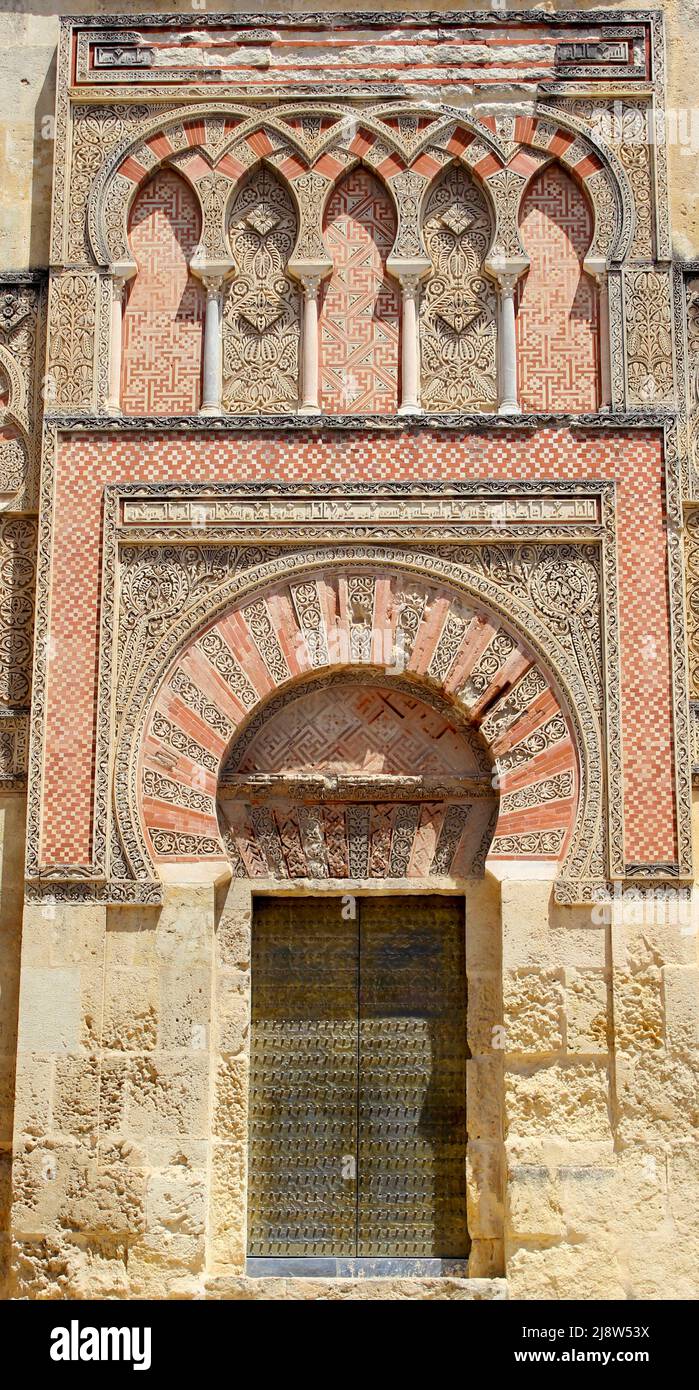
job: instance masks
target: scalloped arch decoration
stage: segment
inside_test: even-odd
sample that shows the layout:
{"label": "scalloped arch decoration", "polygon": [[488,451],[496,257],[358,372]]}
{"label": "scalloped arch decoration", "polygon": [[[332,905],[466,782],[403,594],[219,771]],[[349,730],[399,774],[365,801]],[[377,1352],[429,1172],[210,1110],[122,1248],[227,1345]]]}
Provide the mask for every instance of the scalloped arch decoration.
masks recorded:
{"label": "scalloped arch decoration", "polygon": [[[506,170],[519,175],[523,185],[537,166],[529,151],[533,149],[562,161],[575,177],[584,182],[596,212],[592,252],[618,260],[626,254],[633,234],[634,206],[627,178],[619,160],[572,116],[542,108],[531,115],[517,115],[513,134],[518,147],[513,154],[487,121],[467,118],[461,113],[443,107],[441,120],[427,123],[418,139],[386,124],[379,112],[363,111],[358,124],[356,112],[337,107],[282,106],[259,114],[227,104],[221,107],[187,107],[165,120],[154,120],[149,130],[113,151],[95,181],[88,205],[88,235],[96,262],[105,266],[130,261],[127,230],[128,210],[139,186],[158,165],[171,159],[180,162],[194,186],[215,174],[232,192],[236,184],[259,159],[267,159],[290,187],[313,172],[323,182],[325,195],[351,162],[361,159],[396,190],[400,224],[403,219],[401,177],[408,173],[430,182],[450,158],[463,159],[477,177],[487,183]],[[495,181],[492,192],[497,206],[499,196]],[[416,102],[415,113],[418,118],[423,108]]]}
{"label": "scalloped arch decoration", "polygon": [[347,682],[381,684],[428,701],[481,746],[497,782],[485,790],[492,805],[494,785],[500,792],[500,810],[490,851],[491,859],[538,859],[559,866],[576,837],[587,777],[579,755],[579,736],[535,651],[493,612],[443,581],[420,577],[397,566],[347,565],[339,571],[313,569],[250,594],[192,633],[154,691],[131,761],[135,776],[135,810],[147,859],[157,870],[167,863],[225,857],[217,811],[219,781],[233,742],[244,735],[249,742],[286,700],[295,700],[306,683]]}

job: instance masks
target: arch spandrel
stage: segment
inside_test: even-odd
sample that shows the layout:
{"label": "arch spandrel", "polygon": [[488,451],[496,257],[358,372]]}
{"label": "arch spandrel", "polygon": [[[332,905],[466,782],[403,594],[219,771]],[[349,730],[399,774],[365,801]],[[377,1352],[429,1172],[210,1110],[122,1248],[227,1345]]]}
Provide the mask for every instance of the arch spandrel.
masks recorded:
{"label": "arch spandrel", "polygon": [[[589,829],[599,822],[598,779],[591,769],[597,753],[586,745],[576,697],[585,703],[584,690],[566,692],[565,679],[554,679],[536,641],[517,633],[512,624],[514,603],[508,614],[484,607],[483,599],[438,579],[427,579],[396,563],[369,566],[345,555],[338,574],[335,554],[331,571],[308,565],[277,584],[254,585],[235,602],[221,603],[217,618],[191,630],[145,701],[147,714],[131,747],[131,776],[143,862],[160,874],[166,864],[225,857],[218,812],[231,750],[241,738],[254,739],[279,710],[297,700],[302,687],[331,688],[341,683],[394,690],[410,699],[436,703],[486,755],[469,794],[481,778],[476,800],[499,808],[496,826],[483,817],[480,866],[489,843],[490,860],[545,860],[553,870],[580,860],[595,838]],[[132,828],[122,835],[126,850],[137,841]]]}
{"label": "arch spandrel", "polygon": [[[129,261],[127,223],[129,208],[140,185],[161,162],[184,162],[203,202],[206,234],[220,240],[219,196],[211,193],[211,183],[225,183],[224,202],[258,159],[267,157],[292,188],[299,179],[299,204],[306,200],[304,184],[310,174],[323,181],[323,199],[350,163],[368,153],[357,149],[357,114],[342,107],[284,104],[259,114],[227,103],[220,108],[190,106],[154,120],[135,138],[125,140],[111,153],[93,183],[88,206],[88,236],[96,264],[106,265]],[[627,254],[633,233],[634,204],[626,173],[615,153],[570,112],[540,106],[514,112],[514,154],[492,124],[442,105],[426,124],[420,101],[401,106],[404,129],[386,124],[383,107],[362,111],[361,124],[372,144],[371,161],[378,175],[390,184],[398,202],[399,224],[396,255],[409,254],[400,248],[401,239],[409,241],[415,253],[419,250],[419,227],[414,226],[415,178],[431,181],[448,158],[459,157],[491,191],[504,236],[517,220],[512,208],[512,177],[530,151],[564,160],[575,177],[583,178],[595,208],[594,253],[619,261]],[[509,176],[501,190],[497,182],[505,172]],[[412,113],[414,124],[404,121]]]}

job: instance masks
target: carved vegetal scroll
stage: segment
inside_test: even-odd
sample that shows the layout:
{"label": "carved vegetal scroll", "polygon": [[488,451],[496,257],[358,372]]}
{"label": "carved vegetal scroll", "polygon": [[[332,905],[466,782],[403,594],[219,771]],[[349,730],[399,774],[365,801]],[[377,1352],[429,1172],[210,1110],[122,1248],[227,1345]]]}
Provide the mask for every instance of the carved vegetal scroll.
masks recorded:
{"label": "carved vegetal scroll", "polygon": [[279,412],[296,408],[298,393],[300,326],[299,290],[285,271],[297,237],[297,218],[290,195],[270,169],[262,166],[237,194],[230,213],[229,232],[236,273],[227,295],[223,317],[223,407],[232,413]]}
{"label": "carved vegetal scroll", "polygon": [[497,400],[496,333],[497,294],[483,267],[492,239],[492,218],[484,195],[464,170],[451,166],[439,179],[428,198],[424,218],[424,241],[434,269],[424,291],[421,317],[422,404],[427,409],[441,411],[494,409]]}

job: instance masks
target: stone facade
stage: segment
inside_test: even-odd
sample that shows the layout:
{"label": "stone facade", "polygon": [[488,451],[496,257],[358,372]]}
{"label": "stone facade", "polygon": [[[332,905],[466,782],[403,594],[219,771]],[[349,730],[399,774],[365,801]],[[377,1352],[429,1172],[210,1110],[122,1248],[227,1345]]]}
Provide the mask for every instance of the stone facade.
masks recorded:
{"label": "stone facade", "polygon": [[[54,117],[34,100],[52,140],[51,228],[42,222],[40,174],[29,227],[13,216],[0,262],[0,907],[0,1287],[7,1298],[696,1298],[698,1153],[696,1103],[699,1015],[692,775],[699,774],[699,259],[699,238],[677,174],[666,68],[679,40],[656,11],[577,12],[304,15],[208,16],[202,11],[61,20]],[[256,898],[450,895],[466,902],[468,1275],[266,1280],[246,1274],[251,958]],[[53,50],[53,20],[32,20]]]}

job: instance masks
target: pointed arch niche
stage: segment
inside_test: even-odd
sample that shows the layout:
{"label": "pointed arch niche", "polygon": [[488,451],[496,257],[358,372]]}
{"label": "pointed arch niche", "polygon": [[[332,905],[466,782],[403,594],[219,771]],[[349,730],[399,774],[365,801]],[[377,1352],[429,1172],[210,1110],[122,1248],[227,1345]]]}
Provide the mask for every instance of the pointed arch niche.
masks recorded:
{"label": "pointed arch niche", "polygon": [[123,327],[121,405],[125,414],[139,415],[188,414],[199,410],[201,397],[202,341],[205,306],[204,288],[193,278],[189,266],[201,232],[201,219],[196,196],[181,175],[166,167],[145,184],[134,200],[129,220],[129,237],[132,255],[138,269],[128,288]]}
{"label": "pointed arch niche", "polygon": [[529,271],[519,288],[517,303],[517,351],[520,403],[524,411],[568,412],[595,411],[600,403],[600,343],[599,294],[595,282],[582,268],[593,234],[593,214],[584,193],[559,164],[551,163],[536,175],[523,198],[520,217],[521,238],[530,261]]}
{"label": "pointed arch niche", "polygon": [[391,198],[375,175],[359,165],[341,179],[329,197],[324,220],[324,240],[333,263],[332,275],[322,288],[320,314],[320,389],[322,409],[329,414],[394,414],[399,404],[399,352],[400,296],[397,286],[386,273],[386,261],[394,243],[397,223]]}

